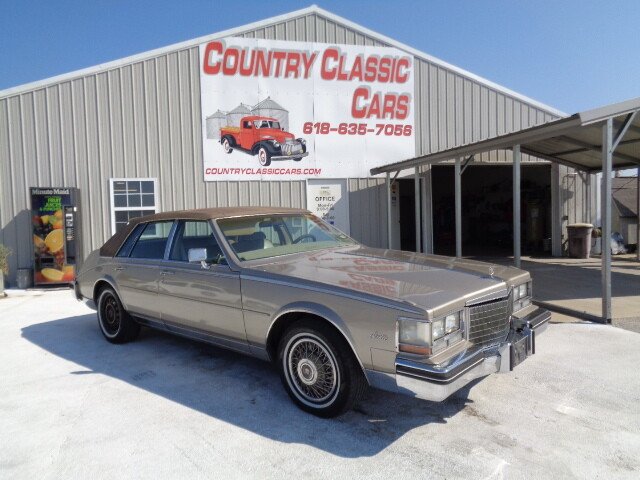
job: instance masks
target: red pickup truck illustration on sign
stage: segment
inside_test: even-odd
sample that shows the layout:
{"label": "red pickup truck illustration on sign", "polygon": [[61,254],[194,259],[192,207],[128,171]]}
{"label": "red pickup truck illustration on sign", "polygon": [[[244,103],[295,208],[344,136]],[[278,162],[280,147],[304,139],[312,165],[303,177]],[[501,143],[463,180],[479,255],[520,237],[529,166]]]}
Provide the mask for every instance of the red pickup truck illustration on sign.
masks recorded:
{"label": "red pickup truck illustration on sign", "polygon": [[284,131],[277,119],[269,117],[257,116],[246,116],[241,119],[240,127],[221,127],[220,132],[220,142],[226,153],[231,154],[234,148],[257,157],[261,166],[269,166],[271,161],[286,160],[299,161],[308,154],[305,139],[297,138],[291,133]]}

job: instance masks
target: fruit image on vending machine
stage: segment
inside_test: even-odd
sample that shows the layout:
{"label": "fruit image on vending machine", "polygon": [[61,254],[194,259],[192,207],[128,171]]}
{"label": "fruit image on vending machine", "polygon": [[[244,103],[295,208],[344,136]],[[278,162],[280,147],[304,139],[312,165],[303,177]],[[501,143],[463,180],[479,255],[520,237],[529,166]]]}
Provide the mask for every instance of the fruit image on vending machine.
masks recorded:
{"label": "fruit image on vending machine", "polygon": [[33,187],[30,189],[31,197],[32,233],[34,251],[33,258],[34,285],[45,285],[68,284],[73,283],[78,262],[81,258],[79,235],[80,231],[79,192],[77,188],[46,188]]}

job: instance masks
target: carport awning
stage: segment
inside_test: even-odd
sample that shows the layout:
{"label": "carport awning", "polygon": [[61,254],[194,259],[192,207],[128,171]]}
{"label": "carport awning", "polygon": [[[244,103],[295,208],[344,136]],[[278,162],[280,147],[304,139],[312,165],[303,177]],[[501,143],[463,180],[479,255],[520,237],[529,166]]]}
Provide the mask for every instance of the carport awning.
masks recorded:
{"label": "carport awning", "polygon": [[526,129],[434,153],[370,169],[373,175],[401,170],[458,158],[462,158],[490,151],[509,149],[519,144],[523,153],[588,172],[596,172],[602,169],[603,124],[609,119],[613,119],[613,133],[617,143],[613,149],[612,165],[614,170],[640,166],[640,113],[640,97],[631,100],[575,114],[571,116]]}

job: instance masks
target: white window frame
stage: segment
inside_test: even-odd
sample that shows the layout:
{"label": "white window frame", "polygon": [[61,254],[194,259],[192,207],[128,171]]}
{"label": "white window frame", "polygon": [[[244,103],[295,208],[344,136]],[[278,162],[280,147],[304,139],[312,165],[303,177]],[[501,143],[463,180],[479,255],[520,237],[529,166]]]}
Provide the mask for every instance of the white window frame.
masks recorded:
{"label": "white window frame", "polygon": [[[109,178],[109,185],[110,206],[111,226],[111,235],[115,234],[116,230],[116,225],[115,214],[119,211],[155,211],[157,214],[160,210],[158,191],[158,182],[157,178],[139,178],[135,177],[133,178],[129,177],[129,178],[124,177],[122,178]],[[154,181],[154,206],[141,207],[115,207],[114,202],[114,183],[121,181]]]}

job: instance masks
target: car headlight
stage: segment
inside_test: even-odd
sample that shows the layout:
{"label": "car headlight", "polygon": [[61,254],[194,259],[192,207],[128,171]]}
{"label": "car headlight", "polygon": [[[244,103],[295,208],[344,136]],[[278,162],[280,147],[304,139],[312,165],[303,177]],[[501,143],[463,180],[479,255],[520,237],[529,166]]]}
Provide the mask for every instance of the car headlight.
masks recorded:
{"label": "car headlight", "polygon": [[462,326],[463,311],[457,311],[444,316],[429,322],[422,320],[407,318],[402,317],[398,318],[398,350],[402,352],[423,355],[429,355],[434,354],[462,340],[463,339]]}
{"label": "car headlight", "polygon": [[273,145],[273,146],[277,148],[280,147],[280,143],[276,140],[273,139],[269,140]]}
{"label": "car headlight", "polygon": [[532,282],[530,281],[513,287],[513,313],[523,309],[531,304],[532,290]]}

